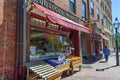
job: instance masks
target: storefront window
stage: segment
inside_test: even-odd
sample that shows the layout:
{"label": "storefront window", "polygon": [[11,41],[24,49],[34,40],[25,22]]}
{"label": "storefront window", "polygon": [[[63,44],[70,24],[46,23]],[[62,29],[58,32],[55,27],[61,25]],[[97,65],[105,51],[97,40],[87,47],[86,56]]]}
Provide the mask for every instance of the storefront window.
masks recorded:
{"label": "storefront window", "polygon": [[31,34],[30,39],[31,37],[30,44],[31,42],[30,47],[31,56],[32,55],[42,55],[53,54],[62,53],[63,51],[64,46],[64,42],[68,42],[68,40],[67,36],[59,35],[51,33],[49,33],[41,31],[35,30],[31,30]]}

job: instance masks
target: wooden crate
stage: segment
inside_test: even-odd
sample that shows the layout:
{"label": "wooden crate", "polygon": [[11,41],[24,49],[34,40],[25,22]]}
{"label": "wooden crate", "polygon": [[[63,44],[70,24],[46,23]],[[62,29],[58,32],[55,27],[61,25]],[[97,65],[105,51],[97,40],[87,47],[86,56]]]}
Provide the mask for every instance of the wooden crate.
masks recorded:
{"label": "wooden crate", "polygon": [[63,71],[70,69],[70,62],[57,66],[56,67],[58,70]]}
{"label": "wooden crate", "polygon": [[[27,67],[27,80],[61,80],[61,78],[62,72],[60,71],[56,68],[50,65],[43,61],[40,61],[36,62],[30,62],[25,64]],[[30,73],[30,69],[32,72],[33,73]]]}
{"label": "wooden crate", "polygon": [[29,74],[28,79],[29,80],[36,80],[36,77],[39,76],[35,73],[31,73],[33,74]]}
{"label": "wooden crate", "polygon": [[73,73],[75,67],[79,67],[79,70],[81,70],[82,61],[80,57],[76,56],[71,56],[67,58],[71,60],[70,65],[70,67]]}
{"label": "wooden crate", "polygon": [[70,62],[63,64],[55,67],[57,68],[57,69],[62,72],[62,73],[67,72],[67,75],[69,75],[70,66]]}
{"label": "wooden crate", "polygon": [[59,72],[53,75],[48,77],[47,80],[61,80],[61,78],[62,72]]}

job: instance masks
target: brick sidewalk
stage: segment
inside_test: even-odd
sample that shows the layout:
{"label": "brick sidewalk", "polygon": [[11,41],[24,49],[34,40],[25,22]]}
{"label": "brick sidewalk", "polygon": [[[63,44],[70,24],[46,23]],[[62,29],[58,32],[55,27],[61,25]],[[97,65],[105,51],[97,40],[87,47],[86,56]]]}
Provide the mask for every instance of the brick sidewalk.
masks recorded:
{"label": "brick sidewalk", "polygon": [[[75,70],[75,73],[71,75],[61,79],[64,80],[120,80],[120,66],[115,66],[116,64],[116,59],[115,55],[113,55],[109,57],[109,61],[107,63],[103,63],[104,59],[103,59],[92,64],[85,64],[81,65],[83,66],[81,70],[82,71],[77,72],[79,71],[76,72]],[[96,71],[96,69],[100,70],[98,69],[103,69],[103,71]],[[76,70],[78,70],[77,67]]]}

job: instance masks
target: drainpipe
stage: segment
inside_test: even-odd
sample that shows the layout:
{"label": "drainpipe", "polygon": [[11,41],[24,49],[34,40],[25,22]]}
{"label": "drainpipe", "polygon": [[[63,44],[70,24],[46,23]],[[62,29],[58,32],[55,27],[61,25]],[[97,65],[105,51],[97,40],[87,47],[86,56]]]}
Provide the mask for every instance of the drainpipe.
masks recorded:
{"label": "drainpipe", "polygon": [[20,7],[21,5],[20,0],[18,0],[17,5],[17,15],[16,13],[17,17],[17,25],[16,38],[16,42],[17,44],[16,45],[17,49],[16,54],[16,58],[15,71],[15,76],[14,80],[18,80],[19,78],[19,68],[20,54],[20,15],[21,11],[20,13]]}
{"label": "drainpipe", "polygon": [[23,0],[23,64],[26,63],[26,53],[27,51],[26,52],[27,48],[27,32],[26,19],[26,0]]}
{"label": "drainpipe", "polygon": [[23,62],[22,71],[22,80],[25,80],[25,77],[26,69],[24,65],[26,63],[26,59],[27,47],[27,32],[26,19],[26,0],[23,0],[23,59],[22,64]]}

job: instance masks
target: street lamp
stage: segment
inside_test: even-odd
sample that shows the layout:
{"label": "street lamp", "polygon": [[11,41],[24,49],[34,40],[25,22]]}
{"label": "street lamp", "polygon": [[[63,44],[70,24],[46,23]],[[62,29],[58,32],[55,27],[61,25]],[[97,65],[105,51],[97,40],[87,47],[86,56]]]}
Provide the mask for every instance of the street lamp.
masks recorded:
{"label": "street lamp", "polygon": [[113,25],[115,29],[115,33],[116,45],[116,66],[119,66],[119,60],[118,47],[118,30],[120,25],[120,21],[119,23],[117,18],[116,16],[115,21]]}

